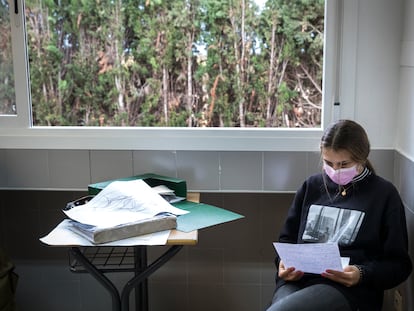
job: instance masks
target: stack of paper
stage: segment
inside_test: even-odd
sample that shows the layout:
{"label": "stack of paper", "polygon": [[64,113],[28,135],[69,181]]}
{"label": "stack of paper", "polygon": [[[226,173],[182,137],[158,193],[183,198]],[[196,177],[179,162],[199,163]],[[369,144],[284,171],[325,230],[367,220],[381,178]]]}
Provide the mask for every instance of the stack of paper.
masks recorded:
{"label": "stack of paper", "polygon": [[130,181],[115,181],[111,183],[89,201],[82,205],[75,206],[68,210],[64,210],[64,213],[72,220],[70,228],[75,232],[87,238],[94,243],[104,243],[150,233],[166,230],[174,229],[177,225],[177,216],[189,213],[173,206],[165,200],[153,189],[142,180],[132,180]]}
{"label": "stack of paper", "polygon": [[282,243],[274,242],[274,246],[280,258],[286,267],[294,267],[297,271],[301,271],[307,273],[320,274],[324,272],[328,269],[340,271],[349,264],[349,257],[340,257],[340,253],[338,245],[335,243],[316,243],[298,244]]}
{"label": "stack of paper", "polygon": [[168,188],[168,187],[164,185],[161,185],[151,188],[155,191],[168,202],[171,203],[176,203],[182,201],[186,199],[185,197],[180,197],[175,194],[174,190]]}

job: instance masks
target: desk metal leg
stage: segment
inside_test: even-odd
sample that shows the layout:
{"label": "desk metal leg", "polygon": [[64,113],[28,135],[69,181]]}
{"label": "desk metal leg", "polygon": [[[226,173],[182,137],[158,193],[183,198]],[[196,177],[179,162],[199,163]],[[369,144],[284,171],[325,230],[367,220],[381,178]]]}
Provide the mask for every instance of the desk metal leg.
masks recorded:
{"label": "desk metal leg", "polygon": [[[135,289],[135,296],[136,310],[139,311],[144,310],[148,310],[148,280],[145,278],[140,282],[136,284]],[[135,276],[139,275],[143,271],[147,268],[148,264],[147,263],[147,246],[134,246],[135,268]]]}
{"label": "desk metal leg", "polygon": [[172,246],[153,262],[149,266],[147,263],[147,246],[138,246],[134,247],[134,258],[135,262],[134,271],[135,275],[124,286],[120,296],[117,288],[114,285],[104,274],[104,272],[95,267],[91,261],[84,255],[78,247],[72,247],[70,250],[71,254],[82,264],[86,271],[87,271],[107,289],[111,295],[112,301],[112,311],[129,311],[129,299],[131,291],[135,288],[136,310],[139,311],[148,311],[148,282],[147,278],[174,256],[182,249],[183,245],[175,245]]}
{"label": "desk metal leg", "polygon": [[[141,284],[141,295],[145,295],[145,297],[141,296],[140,299],[141,309],[140,311],[148,311],[148,300],[147,283],[147,278],[169,260],[180,251],[183,246],[181,245],[173,245],[157,259],[148,266],[146,264],[146,257],[145,260],[145,266],[139,268],[139,273],[135,275],[132,279],[127,282],[124,287],[121,294],[121,301],[122,311],[129,311],[129,299],[130,293],[132,289],[137,287],[138,284]],[[141,247],[136,247],[138,253],[141,250],[140,256],[146,255],[146,248],[143,246],[139,246]],[[142,252],[142,248],[145,248],[145,252]],[[141,283],[145,280],[145,284]],[[144,304],[141,303],[144,300]],[[146,289],[142,289],[144,287]],[[138,303],[138,301],[135,302]]]}
{"label": "desk metal leg", "polygon": [[93,265],[82,253],[77,247],[72,247],[70,251],[75,258],[80,262],[81,262],[85,269],[96,279],[110,292],[112,300],[112,311],[121,311],[121,302],[119,294],[117,289],[110,280]]}

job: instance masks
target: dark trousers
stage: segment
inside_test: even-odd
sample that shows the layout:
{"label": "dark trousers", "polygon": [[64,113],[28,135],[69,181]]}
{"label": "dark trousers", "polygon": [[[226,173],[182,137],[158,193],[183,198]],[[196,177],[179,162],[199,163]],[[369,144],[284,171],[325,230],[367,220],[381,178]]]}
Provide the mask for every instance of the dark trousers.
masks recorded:
{"label": "dark trousers", "polygon": [[265,311],[343,311],[352,311],[348,301],[340,291],[333,287],[325,284],[317,284],[302,289],[294,284],[285,284],[276,291],[273,298],[271,306]]}

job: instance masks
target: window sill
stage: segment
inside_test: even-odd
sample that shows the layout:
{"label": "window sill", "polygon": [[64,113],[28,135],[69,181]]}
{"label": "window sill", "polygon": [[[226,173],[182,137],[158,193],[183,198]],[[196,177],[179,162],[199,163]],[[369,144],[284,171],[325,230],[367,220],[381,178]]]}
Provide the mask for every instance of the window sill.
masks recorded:
{"label": "window sill", "polygon": [[9,149],[65,149],[98,150],[173,150],[236,151],[313,151],[318,150],[322,129],[271,129],[209,128],[142,128],[86,127],[36,127],[32,128],[6,128],[0,129],[0,138],[2,142],[2,148]]}

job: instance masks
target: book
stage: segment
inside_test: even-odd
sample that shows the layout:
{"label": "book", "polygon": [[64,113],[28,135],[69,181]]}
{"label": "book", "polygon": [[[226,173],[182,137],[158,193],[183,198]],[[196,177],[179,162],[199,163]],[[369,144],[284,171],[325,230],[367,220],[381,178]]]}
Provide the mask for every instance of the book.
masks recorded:
{"label": "book", "polygon": [[122,224],[111,227],[99,227],[70,220],[70,230],[80,235],[95,244],[105,243],[142,235],[148,234],[160,231],[175,229],[177,225],[177,218],[175,215],[168,213],[162,213],[153,217],[139,220],[137,221]]}
{"label": "book", "polygon": [[154,190],[142,180],[132,180],[130,181],[115,181],[106,186],[104,189],[90,199],[86,197],[66,205],[66,207],[63,211],[69,218],[80,223],[94,226],[102,228],[114,227],[152,218],[163,213],[168,213],[178,216],[189,212],[178,208],[170,204],[164,199]]}

